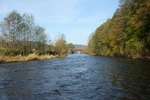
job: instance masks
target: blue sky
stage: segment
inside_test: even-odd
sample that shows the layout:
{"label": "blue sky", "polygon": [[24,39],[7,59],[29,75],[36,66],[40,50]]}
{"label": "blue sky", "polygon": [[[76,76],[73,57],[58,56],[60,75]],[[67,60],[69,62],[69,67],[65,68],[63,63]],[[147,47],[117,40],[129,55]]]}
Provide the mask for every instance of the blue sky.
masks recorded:
{"label": "blue sky", "polygon": [[6,17],[11,11],[16,10],[21,14],[26,13],[31,14],[34,16],[35,22],[36,24],[46,28],[46,32],[53,41],[58,34],[58,33],[62,33],[65,34],[67,42],[70,43],[70,42],[74,44],[87,44],[89,35],[96,30],[96,28],[106,21],[109,18],[111,18],[118,7],[119,3],[119,0],[0,0],[0,21],[2,21],[4,17]]}

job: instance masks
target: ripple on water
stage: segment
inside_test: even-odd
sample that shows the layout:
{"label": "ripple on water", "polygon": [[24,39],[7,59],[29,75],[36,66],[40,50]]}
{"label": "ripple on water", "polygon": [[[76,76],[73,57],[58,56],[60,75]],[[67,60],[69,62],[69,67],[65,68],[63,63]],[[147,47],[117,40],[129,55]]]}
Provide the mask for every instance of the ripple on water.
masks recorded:
{"label": "ripple on water", "polygon": [[37,100],[36,99],[44,100],[42,99],[51,100],[108,100],[113,99],[111,100],[125,99],[123,100],[130,99],[150,99],[150,94],[149,96],[150,90],[150,62],[146,60],[140,60],[121,58],[103,57],[86,55],[84,54],[78,55],[68,55],[67,57],[48,60],[42,60],[30,62],[24,62],[4,64],[0,64],[0,100],[14,100],[18,99],[22,100],[31,99]]}

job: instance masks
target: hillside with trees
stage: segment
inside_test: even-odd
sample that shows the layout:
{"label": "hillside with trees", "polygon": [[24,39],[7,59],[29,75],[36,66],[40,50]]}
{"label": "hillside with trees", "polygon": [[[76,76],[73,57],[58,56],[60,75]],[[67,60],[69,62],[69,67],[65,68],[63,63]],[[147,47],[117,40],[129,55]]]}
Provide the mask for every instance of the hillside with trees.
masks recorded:
{"label": "hillside with trees", "polygon": [[73,54],[86,54],[87,52],[87,46],[85,45],[78,44],[74,44],[74,48],[70,48],[70,53]]}
{"label": "hillside with trees", "polygon": [[87,45],[75,44],[74,44],[75,48],[78,49],[82,49]]}
{"label": "hillside with trees", "polygon": [[110,56],[120,56],[131,57],[142,58],[150,56],[150,0],[120,0],[120,5],[119,7],[114,14],[114,16],[110,19],[109,19],[104,23],[97,28],[96,31],[89,36],[88,50],[89,54],[101,55]]}

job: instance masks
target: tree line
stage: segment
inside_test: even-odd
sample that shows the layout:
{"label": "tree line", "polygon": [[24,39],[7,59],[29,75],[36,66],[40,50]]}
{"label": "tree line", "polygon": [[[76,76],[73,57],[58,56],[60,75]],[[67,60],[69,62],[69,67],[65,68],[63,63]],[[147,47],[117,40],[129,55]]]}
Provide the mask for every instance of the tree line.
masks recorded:
{"label": "tree line", "polygon": [[38,25],[35,25],[34,19],[33,15],[30,15],[26,13],[22,14],[21,14],[16,11],[13,11],[7,15],[0,23],[0,54],[3,55],[15,56],[18,55],[27,55],[31,53],[44,54],[48,53],[51,54],[57,54],[62,55],[67,53],[69,48],[65,38],[65,35],[61,34],[60,33],[55,43],[53,44],[48,42],[50,41],[50,40],[45,32],[45,28],[42,27]]}
{"label": "tree line", "polygon": [[150,0],[120,0],[120,5],[118,9],[116,11],[111,19],[109,19],[104,23],[97,28],[96,31],[89,36],[88,51],[91,54],[101,55],[114,56],[120,56],[135,57],[139,57],[150,56]]}

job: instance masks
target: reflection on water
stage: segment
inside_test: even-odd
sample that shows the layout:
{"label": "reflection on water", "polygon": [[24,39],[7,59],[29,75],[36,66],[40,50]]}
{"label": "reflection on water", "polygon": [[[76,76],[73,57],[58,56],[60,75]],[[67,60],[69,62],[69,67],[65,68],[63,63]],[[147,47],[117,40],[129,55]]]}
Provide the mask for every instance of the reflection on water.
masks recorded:
{"label": "reflection on water", "polygon": [[50,60],[46,60],[26,62],[12,63],[4,64],[0,64],[0,100],[26,100],[30,99],[35,100],[64,100],[107,100],[113,100],[119,99],[123,100],[130,99],[150,99],[150,61],[148,60],[132,59],[120,58],[104,57],[94,56],[79,54],[68,55],[68,56],[64,58],[59,58]]}

